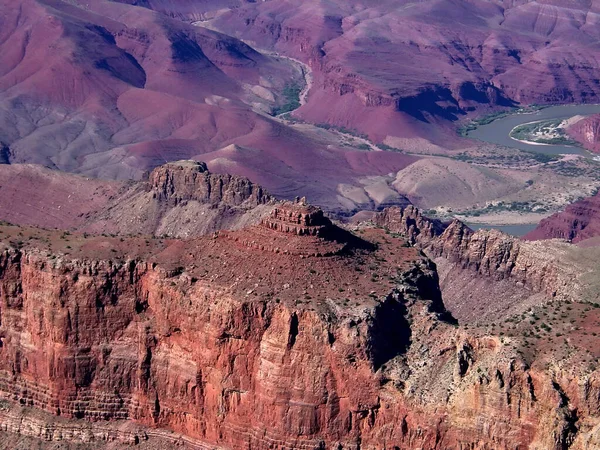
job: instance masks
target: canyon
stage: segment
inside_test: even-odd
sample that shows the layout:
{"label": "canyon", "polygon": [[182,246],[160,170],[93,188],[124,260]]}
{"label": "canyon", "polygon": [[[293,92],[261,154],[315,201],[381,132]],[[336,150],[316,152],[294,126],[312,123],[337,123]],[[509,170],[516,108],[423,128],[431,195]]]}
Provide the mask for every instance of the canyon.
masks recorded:
{"label": "canyon", "polygon": [[[143,179],[146,173],[167,162],[185,159],[204,161],[212,172],[246,177],[280,198],[306,197],[330,213],[349,215],[363,209],[376,210],[410,201],[423,208],[471,208],[492,200],[512,200],[529,194],[523,182],[533,177],[516,172],[508,160],[500,168],[487,161],[485,168],[456,159],[466,150],[478,155],[504,151],[461,138],[455,130],[471,118],[515,106],[573,102],[593,103],[599,87],[594,76],[596,2],[471,1],[464,5],[449,0],[330,3],[326,5],[278,0],[269,2],[103,1],[18,0],[2,2],[0,47],[0,162],[34,164],[95,178],[118,180]],[[580,196],[563,173],[541,174],[550,191],[569,189],[569,195]],[[440,177],[450,181],[457,175],[460,188],[452,200],[438,194]],[[421,174],[422,189],[417,193],[409,181]],[[298,104],[283,116],[273,116],[287,105]],[[576,177],[583,183],[591,183],[586,171]],[[304,91],[309,72],[311,89]]]}
{"label": "canyon", "polygon": [[[349,229],[332,223],[320,210],[303,200],[279,202],[245,180],[231,179],[209,195],[206,187],[224,181],[220,175],[210,175],[200,163],[182,162],[157,168],[150,176],[146,189],[166,204],[224,202],[265,207],[252,224],[182,239],[150,236],[90,234],[3,223],[0,227],[2,250],[0,258],[0,429],[21,442],[103,445],[180,446],[184,448],[337,448],[341,449],[414,448],[441,449],[592,448],[600,443],[598,371],[583,349],[565,354],[524,333],[504,336],[489,332],[483,323],[530,313],[524,309],[571,304],[579,321],[595,321],[597,297],[588,297],[590,265],[569,266],[571,244],[546,241],[527,243],[494,231],[473,232],[459,222],[448,224],[426,218],[414,207],[388,209]],[[458,274],[490,286],[519,286],[536,302],[509,303],[506,295],[497,298],[498,306],[473,316],[465,312],[484,302],[480,297],[467,306],[457,303],[452,290],[466,292]],[[589,336],[584,344],[597,353],[600,338]],[[452,284],[443,278],[453,270]],[[576,331],[571,331],[572,345],[576,346]]]}
{"label": "canyon", "polygon": [[348,200],[339,201],[338,184],[361,184],[357,181],[366,176],[380,176],[399,170],[416,161],[416,157],[390,152],[368,152],[331,144],[329,139],[291,127],[268,114],[288,101],[284,93],[289,84],[304,83],[301,67],[287,59],[262,54],[236,38],[202,27],[194,26],[139,6],[109,1],[69,2],[54,0],[2,1],[0,45],[0,156],[3,163],[17,164],[28,163],[96,178],[123,180],[143,178],[145,173],[166,162],[187,159],[203,160],[215,172],[248,177],[281,197],[307,196],[332,209],[348,208]]}
{"label": "canyon", "polygon": [[[324,122],[355,129],[392,146],[402,138],[421,136],[444,147],[455,145],[445,131],[448,121],[456,121],[476,111],[481,115],[490,107],[538,104],[589,102],[598,101],[599,83],[592,69],[597,58],[597,29],[595,25],[600,4],[596,1],[470,1],[466,3],[444,0],[415,2],[398,0],[373,3],[357,0],[350,2],[334,1],[324,5],[319,2],[295,2],[279,0],[259,3],[241,3],[239,7],[206,13],[206,21],[216,28],[265,48],[273,48],[307,62],[315,71],[315,86],[306,104],[294,114],[311,122]],[[184,2],[163,3],[162,8],[194,21],[193,6],[186,10],[178,7]]]}
{"label": "canyon", "polygon": [[[597,76],[599,0],[390,0],[270,1],[214,0],[0,0],[0,448],[52,450],[133,449],[236,450],[583,450],[600,448],[600,163],[592,153],[598,151],[598,114],[569,120],[567,133],[588,150],[551,155],[468,138],[473,127],[535,114],[544,104],[598,104],[600,81]],[[455,217],[498,223],[544,219],[522,240],[493,229],[473,230]]]}
{"label": "canyon", "polygon": [[[373,220],[375,224],[395,233],[408,236],[409,242],[422,250],[436,262],[440,275],[444,301],[458,320],[500,320],[521,313],[540,302],[540,297],[560,301],[579,301],[582,295],[582,288],[578,280],[590,270],[567,255],[573,250],[570,245],[559,241],[537,242],[524,241],[496,230],[479,230],[475,232],[458,220],[446,224],[426,218],[413,205],[403,209],[391,208],[377,214]],[[482,298],[494,298],[494,301],[482,301]]]}

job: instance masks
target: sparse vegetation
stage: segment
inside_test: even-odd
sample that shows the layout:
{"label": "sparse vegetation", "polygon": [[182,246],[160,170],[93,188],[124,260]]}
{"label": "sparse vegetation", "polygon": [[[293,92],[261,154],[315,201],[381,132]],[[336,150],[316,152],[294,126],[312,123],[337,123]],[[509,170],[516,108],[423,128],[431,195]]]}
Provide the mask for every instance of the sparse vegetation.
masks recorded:
{"label": "sparse vegetation", "polygon": [[357,130],[344,127],[340,127],[326,123],[319,123],[314,126],[327,130],[337,131],[341,133],[368,140],[368,135],[361,133]]}
{"label": "sparse vegetation", "polygon": [[300,94],[302,91],[302,86],[295,83],[286,85],[282,92],[282,94],[284,101],[282,105],[273,109],[272,115],[276,116],[282,114],[287,113],[296,109],[300,107]]}
{"label": "sparse vegetation", "polygon": [[388,145],[383,143],[380,143],[376,146],[380,149],[386,151],[403,152],[403,150]]}
{"label": "sparse vegetation", "polygon": [[507,166],[517,166],[539,164],[545,164],[559,160],[560,156],[533,151],[521,150],[515,150],[514,152],[507,154],[497,154],[475,155],[463,152],[450,158],[463,162],[482,165]]}
{"label": "sparse vegetation", "polygon": [[568,137],[563,127],[563,119],[554,119],[552,120],[523,124],[516,127],[511,131],[510,135],[513,139],[552,145],[570,145],[577,146],[577,142]]}
{"label": "sparse vegetation", "polygon": [[516,111],[510,110],[506,111],[501,111],[489,114],[479,118],[472,120],[458,129],[458,132],[461,136],[466,137],[468,136],[470,132],[476,129],[480,126],[489,124],[496,120],[514,113]]}
{"label": "sparse vegetation", "polygon": [[532,106],[522,108],[495,112],[472,120],[458,129],[458,133],[463,137],[467,137],[471,131],[475,130],[480,126],[487,125],[498,119],[514,114],[520,114],[529,113],[540,110],[546,107],[541,105],[531,105]]}
{"label": "sparse vegetation", "polygon": [[490,203],[484,208],[468,210],[462,213],[466,216],[477,217],[486,214],[490,214],[509,211],[511,212],[534,213],[542,213],[547,211],[547,208],[539,202],[527,201],[521,201],[507,202],[501,201],[496,203]]}

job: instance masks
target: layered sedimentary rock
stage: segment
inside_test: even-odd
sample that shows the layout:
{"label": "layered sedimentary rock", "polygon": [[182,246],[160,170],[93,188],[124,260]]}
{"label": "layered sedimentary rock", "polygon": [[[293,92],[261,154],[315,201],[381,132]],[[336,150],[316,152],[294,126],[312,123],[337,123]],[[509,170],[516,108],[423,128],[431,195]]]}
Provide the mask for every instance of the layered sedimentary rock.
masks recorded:
{"label": "layered sedimentary rock", "polygon": [[[500,315],[515,312],[512,307],[525,308],[532,305],[523,299],[539,293],[548,298],[575,299],[581,293],[576,279],[584,270],[564,257],[569,250],[567,245],[558,242],[546,243],[526,242],[496,230],[479,230],[475,232],[458,220],[445,224],[426,218],[414,207],[406,208],[389,208],[373,217],[375,224],[405,236],[418,247],[422,249],[441,266],[444,273],[442,285],[445,300],[457,308],[451,308],[459,317],[466,318]],[[485,314],[473,306],[483,304],[489,307],[495,303],[498,308],[486,309]],[[498,302],[480,302],[481,296],[496,298]],[[474,296],[471,301],[465,301],[470,292],[477,292],[480,296]]]}
{"label": "layered sedimentary rock", "polygon": [[108,206],[87,215],[86,220],[78,229],[97,233],[104,232],[119,234],[134,234],[138,233],[179,237],[191,237],[207,234],[224,229],[234,229],[258,223],[271,209],[276,202],[262,187],[253,183],[246,178],[223,174],[213,174],[208,171],[206,164],[194,161],[178,161],[155,168],[149,175],[149,181],[136,183],[123,189],[120,195],[114,197]]}
{"label": "layered sedimentary rock", "polygon": [[591,116],[583,118],[580,120],[572,124],[567,130],[569,135],[580,143],[587,149],[595,153],[600,153],[600,114],[596,114]]}
{"label": "layered sedimentary rock", "polygon": [[[269,222],[247,229],[186,241],[152,241],[70,236],[69,243],[47,232],[31,231],[36,238],[17,242],[19,228],[3,226],[1,230],[4,244],[0,259],[0,392],[5,400],[74,420],[103,421],[125,420],[156,428],[169,429],[210,445],[228,448],[335,449],[446,449],[583,448],[598,441],[599,387],[596,371],[583,380],[568,372],[548,373],[530,368],[511,347],[495,336],[471,336],[449,318],[441,298],[434,265],[415,248],[381,230],[366,228],[351,239],[331,224],[324,225],[334,236],[298,232],[298,222],[322,221],[320,213],[297,203],[280,206],[270,219],[289,223],[289,229],[269,226]],[[293,248],[322,248],[336,244],[341,252],[293,252]],[[266,236],[281,250],[265,251],[258,241]],[[14,429],[6,415],[0,414],[3,429]],[[19,431],[36,435],[36,426]],[[52,254],[40,243],[51,243]],[[90,439],[102,440],[101,432]]]}
{"label": "layered sedimentary rock", "polygon": [[530,240],[550,239],[555,238],[564,239],[576,243],[600,235],[600,195],[596,195],[576,202],[566,207],[564,211],[555,214],[541,221],[538,226],[523,238]]}
{"label": "layered sedimentary rock", "polygon": [[213,232],[219,229],[237,228],[259,222],[263,215],[268,214],[274,200],[263,188],[253,183],[246,178],[209,172],[205,163],[194,161],[177,161],[160,166],[149,174],[148,180],[133,182],[118,182],[85,178],[80,176],[49,170],[39,166],[27,165],[0,166],[0,219],[16,224],[125,235],[138,234],[180,236],[196,236]]}
{"label": "layered sedimentary rock", "polygon": [[443,233],[447,225],[438,220],[433,220],[422,215],[419,209],[411,205],[405,208],[388,208],[374,216],[373,220],[376,225],[381,226],[395,233],[400,233],[412,244],[426,245]]}
{"label": "layered sedimentary rock", "polygon": [[263,188],[242,177],[209,173],[206,164],[194,161],[178,161],[161,166],[151,171],[148,182],[139,182],[123,189],[121,194],[114,197],[106,207],[88,215],[85,222],[79,229],[94,232],[106,232],[120,234],[134,234],[138,233],[182,237],[196,236],[213,232],[219,229],[237,228],[257,222],[270,210],[273,199]]}
{"label": "layered sedimentary rock", "polygon": [[269,216],[264,218],[261,223],[268,228],[288,233],[296,234],[300,236],[304,235],[321,236],[327,232],[332,226],[331,221],[323,215],[323,211],[316,207],[305,204],[304,198],[303,201],[294,203],[287,202],[278,207],[275,207]]}
{"label": "layered sedimentary rock", "polygon": [[74,420],[54,415],[41,410],[8,402],[3,400],[0,407],[0,443],[3,448],[21,450],[52,448],[59,448],[63,450],[106,450],[127,449],[133,447],[137,450],[161,450],[175,448],[182,450],[215,450],[216,446],[207,444],[184,435],[164,429],[147,427],[129,420],[116,420],[96,421]]}
{"label": "layered sedimentary rock", "polygon": [[250,182],[247,178],[238,177],[230,175],[214,174],[210,173],[205,163],[190,160],[166,164],[153,170],[149,177],[150,186],[153,193],[159,201],[164,201],[172,205],[177,205],[183,201],[194,200],[204,204],[234,206],[242,206],[253,207],[270,202],[272,198],[263,188]]}

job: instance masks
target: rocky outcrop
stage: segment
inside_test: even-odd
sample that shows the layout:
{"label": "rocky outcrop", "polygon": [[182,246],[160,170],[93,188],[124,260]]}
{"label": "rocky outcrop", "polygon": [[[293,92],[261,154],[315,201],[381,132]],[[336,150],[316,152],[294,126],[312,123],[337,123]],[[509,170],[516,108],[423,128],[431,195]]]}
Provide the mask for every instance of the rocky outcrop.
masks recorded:
{"label": "rocky outcrop", "polygon": [[85,450],[105,450],[127,449],[135,446],[136,450],[155,450],[173,448],[184,450],[217,450],[217,447],[165,429],[145,427],[130,420],[118,420],[96,421],[73,420],[65,417],[55,416],[41,410],[8,402],[2,401],[0,407],[0,442],[4,448],[35,448],[44,449],[46,445],[55,448]]}
{"label": "rocky outcrop", "polygon": [[187,160],[168,163],[153,170],[149,175],[148,181],[134,183],[123,188],[120,194],[112,197],[110,203],[101,209],[88,214],[83,225],[77,228],[83,231],[99,233],[167,235],[177,237],[192,237],[211,233],[221,229],[233,229],[257,223],[264,215],[269,213],[275,201],[262,187],[254,184],[246,178],[229,175],[210,173],[205,163]]}
{"label": "rocky outcrop", "polygon": [[600,114],[596,114],[581,119],[568,127],[567,132],[571,137],[583,145],[583,147],[595,153],[600,153]]}
{"label": "rocky outcrop", "polygon": [[325,217],[322,210],[311,205],[306,205],[304,198],[301,202],[292,203],[286,202],[274,208],[269,216],[265,217],[261,222],[265,227],[287,233],[295,234],[300,236],[305,235],[318,236],[322,236],[332,225],[331,221]]}
{"label": "rocky outcrop", "polygon": [[419,244],[425,245],[444,232],[447,225],[438,220],[432,220],[422,215],[419,209],[412,205],[402,208],[387,208],[374,216],[373,220],[376,225],[383,227],[393,232],[402,234],[412,245]]}
{"label": "rocky outcrop", "polygon": [[190,160],[168,163],[153,170],[148,178],[153,193],[159,201],[163,201],[174,206],[184,201],[194,200],[204,204],[252,207],[270,202],[272,198],[263,188],[254,184],[247,179],[230,175],[214,174],[210,173],[205,163]]}
{"label": "rocky outcrop", "polygon": [[461,222],[454,220],[439,238],[431,242],[427,252],[436,257],[444,257],[457,264],[462,268],[470,270],[480,275],[496,280],[509,279],[537,292],[543,292],[554,297],[558,294],[568,297],[572,288],[570,273],[562,273],[559,265],[554,255],[550,255],[541,247],[524,243],[518,239],[496,230],[482,230],[474,232]]}
{"label": "rocky outcrop", "polygon": [[0,219],[14,224],[125,235],[138,234],[188,237],[211,233],[219,229],[237,228],[260,222],[262,215],[268,214],[274,200],[263,188],[242,177],[210,173],[205,163],[194,161],[178,161],[160,166],[153,170],[145,181],[121,182],[88,178],[47,169],[40,166],[20,164],[12,165],[0,165]]}
{"label": "rocky outcrop", "polygon": [[319,208],[306,204],[304,199],[293,202],[283,202],[277,203],[270,213],[262,218],[260,225],[246,230],[242,233],[219,232],[219,236],[262,251],[287,254],[303,257],[317,257],[347,254],[357,250],[375,250],[375,245],[363,239],[332,223]]}
{"label": "rocky outcrop", "polygon": [[[370,248],[354,247],[352,254],[310,255],[294,252],[266,252],[245,242],[265,232],[281,246],[318,246],[327,244],[327,238],[261,226],[183,242],[175,240],[153,253],[133,260],[119,250],[112,259],[97,259],[97,248],[135,248],[139,243],[118,247],[119,239],[95,237],[84,244],[78,258],[39,250],[35,241],[18,248],[6,246],[0,255],[0,395],[9,402],[47,411],[68,420],[101,421],[99,431],[88,435],[97,440],[116,435],[101,431],[107,422],[128,420],[153,428],[165,428],[202,442],[227,448],[337,449],[382,448],[463,449],[566,448],[582,436],[592,439],[599,409],[595,375],[583,386],[565,374],[565,380],[554,380],[547,374],[531,370],[510,347],[493,337],[474,337],[446,321],[434,266],[416,249],[376,228],[363,230],[361,240],[378,243]],[[305,222],[321,215],[314,210],[309,216],[287,214],[300,204],[283,213],[283,218],[299,217]],[[3,429],[14,429],[12,416],[0,414]]]}
{"label": "rocky outcrop", "polygon": [[[489,296],[495,287],[503,286],[493,294],[497,302],[506,308],[501,315],[516,312],[508,306],[524,307],[529,305],[524,299],[534,294],[541,293],[547,298],[575,299],[581,293],[576,280],[582,269],[566,262],[564,256],[568,251],[568,246],[555,242],[548,245],[523,241],[496,230],[479,230],[475,232],[458,220],[445,224],[426,218],[414,207],[406,208],[389,208],[373,218],[375,224],[395,233],[399,233],[444,267],[447,279],[442,285],[445,300],[449,305],[461,304],[460,311],[450,306],[451,310],[461,318],[472,319],[475,312],[474,304],[481,303],[481,298],[477,296],[465,304],[465,293],[474,288],[473,281],[479,281],[481,285],[477,289],[487,286]],[[489,311],[491,317],[499,315],[499,311],[495,309]],[[484,318],[485,314],[478,314],[478,319]],[[451,289],[453,293],[447,292],[446,288]]]}
{"label": "rocky outcrop", "polygon": [[531,240],[551,239],[555,238],[564,239],[576,243],[600,235],[600,195],[597,195],[578,201],[566,207],[564,211],[555,214],[547,218],[542,220],[536,228],[523,237],[524,239]]}

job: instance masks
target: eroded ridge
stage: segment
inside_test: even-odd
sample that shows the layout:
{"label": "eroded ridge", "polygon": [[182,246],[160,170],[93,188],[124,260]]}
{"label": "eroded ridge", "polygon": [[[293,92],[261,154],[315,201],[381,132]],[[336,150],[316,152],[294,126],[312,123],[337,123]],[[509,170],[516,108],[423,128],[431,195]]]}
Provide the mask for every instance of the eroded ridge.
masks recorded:
{"label": "eroded ridge", "polygon": [[261,222],[262,225],[270,229],[301,236],[323,236],[326,229],[332,227],[332,223],[323,213],[321,209],[311,205],[307,205],[304,199],[297,202],[284,202],[279,206],[273,209],[270,215],[264,218]]}
{"label": "eroded ridge", "polygon": [[191,160],[183,160],[165,164],[153,170],[149,177],[150,186],[158,199],[175,205],[183,201],[192,200],[208,204],[223,204],[231,206],[255,206],[270,202],[273,198],[260,186],[256,185],[246,178],[225,174],[212,174],[205,163]]}
{"label": "eroded ridge", "polygon": [[277,204],[269,214],[261,220],[259,225],[235,232],[220,231],[217,236],[235,241],[245,246],[264,251],[310,257],[326,257],[350,253],[354,251],[371,251],[376,248],[373,244],[332,223],[324,214],[320,208],[307,204],[304,198],[293,202],[287,201]]}
{"label": "eroded ridge", "polygon": [[218,237],[234,241],[241,245],[263,251],[309,257],[324,257],[339,254],[348,246],[348,239],[342,239],[346,232],[333,224],[324,214],[320,208],[308,204],[307,205],[304,199],[293,202],[287,201],[279,203],[257,226],[234,232],[220,231]]}

